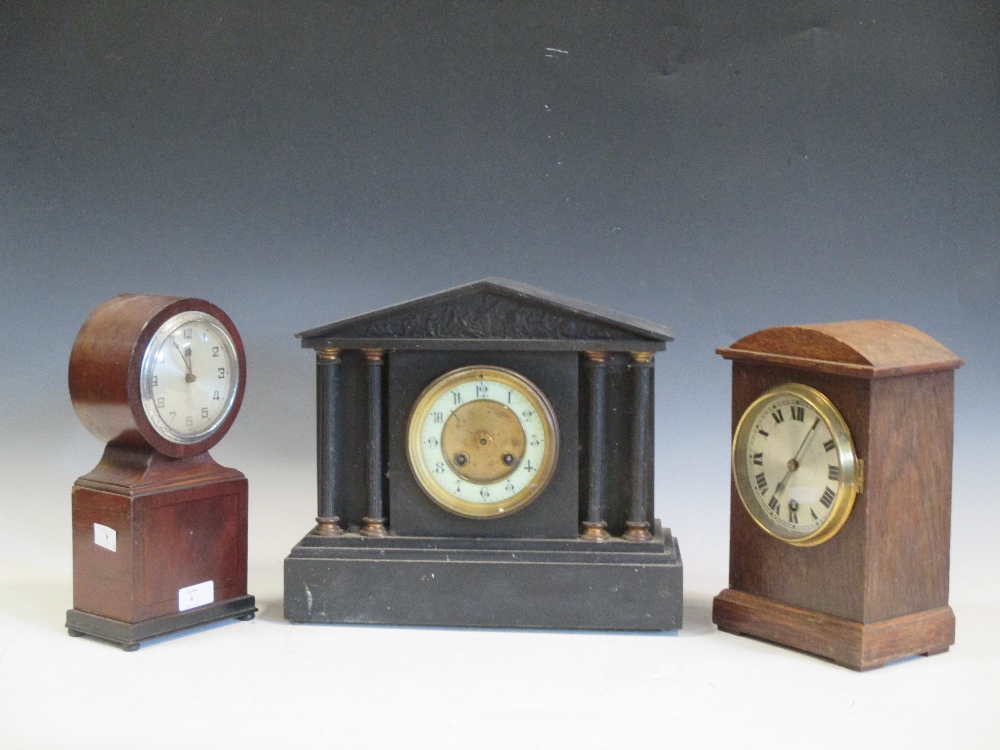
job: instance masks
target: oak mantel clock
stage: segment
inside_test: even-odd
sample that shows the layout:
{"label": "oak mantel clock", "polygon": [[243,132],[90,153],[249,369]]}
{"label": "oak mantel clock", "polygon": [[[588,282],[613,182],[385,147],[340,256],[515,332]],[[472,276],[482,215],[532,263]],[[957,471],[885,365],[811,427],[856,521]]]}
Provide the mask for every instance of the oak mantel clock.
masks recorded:
{"label": "oak mantel clock", "polygon": [[318,524],[292,550],[285,562],[285,617],[293,621],[461,626],[667,630],[681,627],[681,561],[674,537],[653,517],[653,355],[672,339],[665,328],[506,280],[489,279],[301,333],[302,345],[317,352]]}
{"label": "oak mantel clock", "polygon": [[216,464],[206,452],[228,432],[240,408],[246,381],[245,356],[240,336],[229,317],[215,305],[193,298],[125,294],[100,304],[83,324],[74,343],[69,362],[69,389],[74,408],[85,428],[108,445],[97,467],[74,483],[72,498],[74,607],[66,613],[69,635],[93,635],[135,651],[143,640],[204,623],[228,618],[251,619],[256,611],[254,597],[247,595],[247,480],[241,472]]}
{"label": "oak mantel clock", "polygon": [[931,337],[909,326],[883,320],[766,328],[717,351],[732,362],[733,426],[730,561],[730,586],[714,600],[713,619],[720,630],[757,637],[816,654],[857,670],[871,669],[907,656],[943,653],[954,641],[954,615],[948,603],[954,392],[954,372],[963,362]]}

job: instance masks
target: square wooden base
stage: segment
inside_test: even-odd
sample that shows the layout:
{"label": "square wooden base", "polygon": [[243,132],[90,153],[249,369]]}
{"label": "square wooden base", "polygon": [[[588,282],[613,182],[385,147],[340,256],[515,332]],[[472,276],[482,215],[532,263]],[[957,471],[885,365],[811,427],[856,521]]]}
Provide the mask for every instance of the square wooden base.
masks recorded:
{"label": "square wooden base", "polygon": [[230,618],[241,620],[252,620],[257,610],[254,596],[247,595],[182,612],[178,612],[134,623],[130,623],[100,616],[74,609],[67,611],[66,627],[69,635],[75,637],[85,635],[93,636],[120,645],[124,651],[136,651],[142,641],[192,627]]}
{"label": "square wooden base", "polygon": [[874,623],[861,623],[785,605],[732,589],[725,589],[714,599],[712,620],[724,632],[750,636],[790,647],[829,659],[838,664],[860,671],[878,668],[889,662],[909,656],[938,654],[948,650],[955,640],[955,617],[950,607],[946,606]]}

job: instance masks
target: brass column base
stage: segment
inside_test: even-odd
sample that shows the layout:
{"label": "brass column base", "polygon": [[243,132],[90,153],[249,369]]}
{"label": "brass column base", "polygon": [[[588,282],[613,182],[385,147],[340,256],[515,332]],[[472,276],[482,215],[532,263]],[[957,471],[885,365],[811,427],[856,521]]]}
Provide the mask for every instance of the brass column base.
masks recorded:
{"label": "brass column base", "polygon": [[384,519],[364,517],[362,520],[362,527],[359,531],[359,534],[366,537],[383,538],[389,535],[385,527]]}
{"label": "brass column base", "polygon": [[317,536],[328,537],[335,537],[343,535],[345,533],[339,525],[339,517],[334,516],[332,517],[316,517],[317,525],[312,534]]}
{"label": "brass column base", "polygon": [[609,541],[611,537],[606,530],[607,523],[603,521],[597,522],[588,522],[582,523],[583,530],[579,538],[584,541],[599,542]]}
{"label": "brass column base", "polygon": [[640,522],[628,521],[626,524],[626,531],[622,537],[624,540],[634,542],[648,542],[653,538],[649,530],[649,522]]}

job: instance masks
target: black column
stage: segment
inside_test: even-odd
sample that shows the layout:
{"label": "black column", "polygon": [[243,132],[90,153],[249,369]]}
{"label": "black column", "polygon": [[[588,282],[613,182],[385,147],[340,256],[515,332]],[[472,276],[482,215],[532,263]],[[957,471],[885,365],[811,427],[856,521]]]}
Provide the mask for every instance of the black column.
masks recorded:
{"label": "black column", "polygon": [[336,349],[318,349],[317,354],[317,440],[318,508],[317,526],[313,533],[320,536],[339,536],[343,533],[336,510],[336,454],[338,441],[337,428],[337,398],[340,352]]}
{"label": "black column", "polygon": [[649,531],[648,512],[650,505],[650,494],[648,466],[652,456],[652,431],[650,421],[652,413],[653,354],[649,352],[633,352],[632,373],[634,401],[634,417],[632,433],[632,494],[628,520],[623,538],[630,541],[649,541],[652,537]]}
{"label": "black column", "polygon": [[367,516],[362,519],[362,527],[359,533],[365,536],[376,537],[383,537],[387,535],[383,503],[382,418],[382,378],[383,350],[375,349],[364,349],[368,375],[369,452],[368,457],[368,475],[369,491]]}
{"label": "black column", "polygon": [[604,459],[605,427],[606,356],[604,352],[586,352],[589,394],[588,467],[588,495],[587,516],[582,522],[581,539],[602,542],[611,538],[606,530],[607,522],[603,519],[604,505]]}

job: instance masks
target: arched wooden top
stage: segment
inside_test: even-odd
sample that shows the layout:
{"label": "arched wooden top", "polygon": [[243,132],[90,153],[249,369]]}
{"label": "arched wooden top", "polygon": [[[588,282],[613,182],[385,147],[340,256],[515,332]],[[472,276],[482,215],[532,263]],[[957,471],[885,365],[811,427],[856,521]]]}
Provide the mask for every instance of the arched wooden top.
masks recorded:
{"label": "arched wooden top", "polygon": [[842,322],[769,328],[754,333],[740,339],[729,347],[717,349],[717,353],[727,359],[758,361],[867,378],[885,377],[958,368],[964,364],[962,360],[932,337],[912,326],[890,321],[848,321]]}

